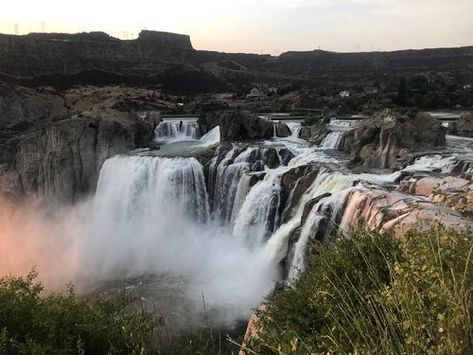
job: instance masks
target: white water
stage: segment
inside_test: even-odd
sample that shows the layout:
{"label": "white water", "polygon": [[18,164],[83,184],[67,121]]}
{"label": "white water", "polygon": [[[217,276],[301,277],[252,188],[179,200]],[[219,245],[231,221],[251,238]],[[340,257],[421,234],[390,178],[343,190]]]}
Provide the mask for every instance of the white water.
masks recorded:
{"label": "white water", "polygon": [[403,171],[412,172],[419,172],[426,171],[428,172],[437,170],[443,173],[449,173],[453,170],[455,166],[458,161],[454,156],[430,155],[431,156],[425,156],[418,159],[411,165],[406,167]]}
{"label": "white water", "polygon": [[[274,281],[279,279],[277,249],[272,255],[262,242],[250,243],[241,235],[250,236],[260,241],[264,240],[267,215],[263,202],[259,209],[251,210],[256,217],[251,219],[253,223],[241,225],[239,236],[233,235],[229,229],[212,222],[209,217],[208,197],[204,181],[203,168],[194,158],[169,158],[134,156],[120,156],[107,160],[102,170],[93,208],[92,219],[88,229],[88,238],[83,255],[81,275],[83,279],[98,281],[149,274],[168,274],[185,277],[195,290],[187,296],[200,309],[202,292],[209,308],[214,308],[225,315],[222,319],[213,321],[228,324],[237,319],[245,319],[274,286]],[[264,201],[267,191],[255,194]],[[242,211],[247,210],[243,204]]]}
{"label": "white water", "polygon": [[321,148],[326,149],[331,149],[335,150],[338,149],[341,143],[342,139],[344,135],[344,132],[340,131],[332,131],[325,137],[321,144]]}
{"label": "white water", "polygon": [[187,121],[164,121],[159,124],[156,128],[155,132],[157,141],[168,142],[187,141],[192,140],[196,140],[200,139],[200,129],[198,123],[195,121]]}

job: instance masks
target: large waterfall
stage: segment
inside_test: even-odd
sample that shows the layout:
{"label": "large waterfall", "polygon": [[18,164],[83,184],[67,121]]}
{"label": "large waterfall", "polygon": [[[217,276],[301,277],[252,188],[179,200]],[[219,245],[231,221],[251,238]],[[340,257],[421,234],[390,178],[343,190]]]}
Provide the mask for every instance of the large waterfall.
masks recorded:
{"label": "large waterfall", "polygon": [[[162,145],[158,151],[142,150],[109,158],[102,167],[96,193],[92,200],[70,209],[60,223],[45,223],[42,215],[29,222],[15,223],[15,228],[4,228],[4,242],[36,262],[42,275],[55,275],[47,282],[58,286],[72,280],[82,291],[89,291],[98,286],[109,287],[109,283],[145,289],[144,298],[155,301],[177,328],[202,325],[202,298],[216,326],[227,326],[246,318],[274,288],[276,281],[297,279],[304,267],[313,240],[328,241],[338,228],[348,223],[344,218],[357,203],[347,199],[353,187],[391,184],[405,172],[384,175],[348,173],[342,168],[343,156],[323,147],[312,147],[296,137],[299,125],[291,125],[293,136],[257,142],[222,143],[213,147],[220,140],[219,127],[215,128],[199,141]],[[458,159],[439,155],[433,155],[417,159],[406,171],[450,171],[458,166]],[[0,260],[0,267],[10,270],[19,270],[28,264],[13,256]],[[7,226],[11,218],[6,216],[0,221]],[[186,146],[185,154],[179,157],[181,146]]]}

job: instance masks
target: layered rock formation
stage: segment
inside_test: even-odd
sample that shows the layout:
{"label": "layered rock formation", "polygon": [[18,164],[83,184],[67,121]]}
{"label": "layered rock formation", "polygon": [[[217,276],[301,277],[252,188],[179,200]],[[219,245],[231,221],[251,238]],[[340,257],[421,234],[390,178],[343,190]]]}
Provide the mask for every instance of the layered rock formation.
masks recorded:
{"label": "layered rock formation", "polygon": [[429,115],[421,112],[412,118],[387,110],[369,119],[363,121],[355,131],[351,144],[349,146],[353,163],[361,166],[365,168],[373,168],[386,169],[402,167],[411,153],[433,150],[445,146],[445,140],[446,132],[439,121],[434,119]]}

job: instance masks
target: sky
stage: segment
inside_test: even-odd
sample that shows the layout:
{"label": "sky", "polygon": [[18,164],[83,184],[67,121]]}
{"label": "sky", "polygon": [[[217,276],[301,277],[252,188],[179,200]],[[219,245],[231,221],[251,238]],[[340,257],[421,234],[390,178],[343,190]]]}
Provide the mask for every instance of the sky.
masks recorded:
{"label": "sky", "polygon": [[143,29],[190,34],[194,48],[232,52],[244,52],[277,54],[290,50],[305,50],[320,49],[343,52],[418,48],[451,47],[473,44],[473,0],[171,0],[167,1],[157,0],[3,0],[0,13],[0,32],[24,34],[30,32],[66,32],[103,31],[121,39],[133,39]]}

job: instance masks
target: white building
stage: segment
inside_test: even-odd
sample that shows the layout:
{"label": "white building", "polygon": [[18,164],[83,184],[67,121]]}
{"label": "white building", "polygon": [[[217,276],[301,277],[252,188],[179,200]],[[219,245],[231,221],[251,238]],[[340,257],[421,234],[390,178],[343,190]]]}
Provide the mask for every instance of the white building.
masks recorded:
{"label": "white building", "polygon": [[250,92],[246,97],[248,99],[254,99],[259,100],[264,99],[265,95],[264,94],[260,89],[256,88],[252,88]]}
{"label": "white building", "polygon": [[342,98],[346,98],[350,97],[350,92],[348,91],[341,91],[339,94],[340,97]]}
{"label": "white building", "polygon": [[468,85],[464,85],[463,88],[465,90],[469,90],[473,87],[472,86],[471,84],[466,84]]}

